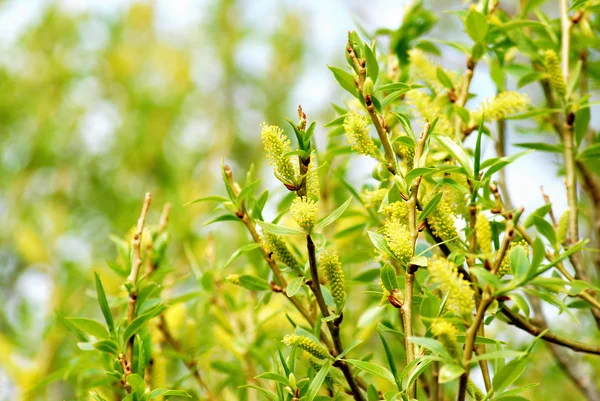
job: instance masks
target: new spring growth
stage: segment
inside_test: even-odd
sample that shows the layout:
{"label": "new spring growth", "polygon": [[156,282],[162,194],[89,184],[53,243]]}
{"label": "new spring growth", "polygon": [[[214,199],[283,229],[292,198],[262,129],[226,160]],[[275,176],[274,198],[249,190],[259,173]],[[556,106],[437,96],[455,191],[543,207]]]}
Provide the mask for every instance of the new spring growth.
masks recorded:
{"label": "new spring growth", "polygon": [[476,220],[475,229],[476,234],[477,242],[481,251],[486,258],[491,254],[492,250],[492,238],[491,225],[484,213],[480,212],[477,216]]}
{"label": "new spring growth", "polygon": [[347,140],[353,150],[360,154],[373,157],[374,158],[378,158],[378,150],[369,134],[370,121],[367,117],[354,111],[349,112],[344,120],[344,128]]}
{"label": "new spring growth", "polygon": [[331,357],[327,349],[320,344],[306,337],[294,334],[289,334],[291,335],[286,335],[282,341],[285,345],[289,346],[293,346],[295,345],[302,349],[306,351],[316,358],[321,359],[327,359]]}
{"label": "new spring growth", "polygon": [[486,121],[500,120],[517,113],[525,110],[530,103],[529,97],[525,94],[517,92],[506,91],[498,94],[491,100],[487,99],[480,105],[476,113],[474,113],[474,123],[478,124],[483,115]]}
{"label": "new spring growth", "polygon": [[443,319],[438,318],[433,321],[430,328],[432,333],[444,347],[453,358],[457,358],[463,353],[457,343],[456,336],[458,335],[458,331],[454,325],[448,321]]}
{"label": "new spring growth", "polygon": [[317,206],[316,202],[309,198],[305,197],[298,197],[293,200],[290,210],[292,217],[297,224],[307,233],[311,233],[316,221],[317,211]]}
{"label": "new spring growth", "polygon": [[454,214],[451,206],[447,199],[443,197],[428,219],[429,223],[434,234],[443,240],[447,241],[457,237],[457,233],[454,222]]}
{"label": "new spring growth", "polygon": [[265,232],[262,239],[264,248],[271,256],[274,260],[298,271],[302,271],[302,266],[297,260],[291,252],[288,247],[283,236],[276,235],[268,232]]}
{"label": "new spring growth", "polygon": [[289,184],[294,184],[296,177],[296,170],[291,160],[290,156],[285,155],[291,151],[290,141],[284,133],[282,129],[276,126],[263,123],[261,135],[266,155],[270,165],[274,168],[275,175],[283,182]]}
{"label": "new spring growth", "polygon": [[397,219],[393,218],[386,221],[384,227],[384,235],[388,246],[396,258],[403,264],[407,265],[412,257],[412,246],[410,238],[410,234],[407,226]]}
{"label": "new spring growth", "polygon": [[344,283],[344,275],[338,254],[332,249],[328,248],[320,254],[320,265],[329,283],[331,294],[336,304],[338,313],[340,313],[346,300],[346,293]]}
{"label": "new spring growth", "polygon": [[570,211],[568,208],[561,216],[558,223],[557,230],[557,240],[559,244],[565,244],[566,242]]}
{"label": "new spring growth", "polygon": [[564,98],[566,91],[566,87],[560,66],[559,60],[557,54],[552,50],[547,50],[545,53],[545,62],[546,70],[548,74],[548,78],[551,86],[559,97]]}
{"label": "new spring growth", "polygon": [[496,273],[498,277],[501,277],[512,272],[511,268],[510,259],[510,254],[512,250],[519,246],[523,247],[526,255],[529,256],[529,246],[527,242],[523,239],[519,239],[519,240],[511,242],[503,259],[498,269],[497,273]]}
{"label": "new spring growth", "polygon": [[372,79],[369,77],[367,77],[363,85],[363,91],[365,96],[367,95],[371,95],[373,92],[374,87],[374,83]]}
{"label": "new spring growth", "polygon": [[319,181],[317,164],[316,153],[313,151],[311,154],[306,177],[306,185],[307,193],[313,198],[317,200],[320,198],[320,183]]}
{"label": "new spring growth", "polygon": [[474,291],[469,282],[463,279],[462,274],[458,273],[456,266],[445,259],[436,256],[429,260],[428,268],[431,282],[437,285],[444,295],[448,294],[446,305],[447,308],[459,315],[464,316],[469,315],[475,307],[474,296]]}
{"label": "new spring growth", "polygon": [[367,208],[373,208],[377,210],[381,204],[386,195],[388,190],[384,188],[380,189],[374,190],[373,191],[365,190],[360,194],[360,198]]}

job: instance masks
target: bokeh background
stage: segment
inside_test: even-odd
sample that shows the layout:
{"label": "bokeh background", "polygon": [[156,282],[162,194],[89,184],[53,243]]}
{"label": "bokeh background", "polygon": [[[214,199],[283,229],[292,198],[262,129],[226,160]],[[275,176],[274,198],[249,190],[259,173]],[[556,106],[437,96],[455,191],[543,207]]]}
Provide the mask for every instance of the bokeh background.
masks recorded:
{"label": "bokeh background", "polygon": [[[325,65],[342,65],[347,31],[361,27],[370,33],[379,28],[397,29],[408,2],[399,0],[373,1],[160,0],[150,1],[108,0],[0,0],[0,401],[22,396],[25,389],[36,387],[32,397],[42,399],[75,399],[67,371],[58,369],[68,362],[76,340],[60,322],[64,316],[77,314],[94,299],[88,291],[93,269],[102,271],[115,292],[120,283],[104,263],[117,255],[109,235],[123,236],[135,224],[145,191],[153,193],[153,205],[149,219],[157,222],[162,203],[170,202],[173,206],[170,225],[172,265],[190,275],[190,254],[201,264],[212,257],[224,261],[235,248],[233,238],[245,238],[243,231],[224,226],[201,227],[211,209],[210,205],[182,206],[194,198],[223,192],[219,169],[222,158],[241,174],[254,162],[256,170],[265,172],[264,186],[282,195],[270,171],[263,167],[260,125],[263,121],[284,126],[286,116],[296,119],[296,107],[301,103],[309,118],[318,120],[317,143],[323,143],[327,132],[322,126],[334,116],[329,102],[341,103],[344,95]],[[543,202],[537,189],[541,184],[554,201],[556,213],[560,215],[566,204],[556,161],[552,156],[535,154],[511,166],[508,177],[514,203],[533,209]],[[438,13],[439,22],[432,34],[452,40],[466,37],[457,18],[450,14]],[[491,96],[495,90],[482,64],[472,85],[480,97]],[[444,65],[462,69],[464,57],[445,47]],[[428,1],[424,6],[438,10],[464,8],[460,1]],[[364,164],[353,174],[357,180],[368,180],[372,165]],[[493,150],[491,144],[485,144],[489,156]]]}

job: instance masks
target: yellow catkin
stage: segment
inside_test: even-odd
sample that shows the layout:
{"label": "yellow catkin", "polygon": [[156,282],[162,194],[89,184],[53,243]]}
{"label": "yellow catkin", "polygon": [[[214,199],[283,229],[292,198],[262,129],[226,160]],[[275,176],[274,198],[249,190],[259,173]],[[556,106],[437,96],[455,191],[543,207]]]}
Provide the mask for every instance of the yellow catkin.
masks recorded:
{"label": "yellow catkin", "polygon": [[461,353],[460,349],[457,342],[456,337],[458,335],[458,331],[454,325],[450,322],[446,320],[437,318],[433,321],[431,325],[431,331],[437,338],[440,343],[441,343],[451,356],[457,358]]}
{"label": "yellow catkin", "polygon": [[474,382],[469,378],[467,384],[467,391],[472,398],[476,401],[482,401],[486,398],[484,394]]}
{"label": "yellow catkin", "polygon": [[354,111],[350,111],[344,120],[344,129],[346,134],[346,138],[353,150],[360,154],[378,158],[379,152],[372,139],[369,134],[370,122],[367,117]]}
{"label": "yellow catkin", "polygon": [[291,215],[294,220],[305,232],[310,233],[314,227],[316,221],[317,211],[317,206],[316,202],[309,198],[305,197],[298,197],[293,200],[290,210]]}
{"label": "yellow catkin", "polygon": [[530,103],[530,99],[526,94],[510,91],[506,91],[500,93],[490,100],[485,100],[474,114],[473,119],[475,124],[477,124],[483,116],[486,121],[500,120],[517,113],[525,110]]}
{"label": "yellow catkin", "polygon": [[[163,388],[167,388],[167,379],[166,381],[167,373],[167,358],[162,354],[161,350],[157,350],[153,355],[152,376],[151,374],[152,382],[152,388],[155,389]],[[156,399],[160,401],[164,398],[161,397]]]}
{"label": "yellow catkin", "polygon": [[402,201],[397,201],[387,205],[382,205],[382,212],[390,219],[396,219],[402,221],[406,221],[408,218],[408,210],[406,206],[406,202]]}
{"label": "yellow catkin", "polygon": [[436,256],[429,260],[428,268],[430,276],[430,281],[438,286],[443,293],[448,295],[446,305],[447,308],[459,315],[465,316],[470,314],[475,307],[474,296],[474,291],[469,282],[463,279],[462,274],[458,273],[456,266],[445,259]]}
{"label": "yellow catkin", "polygon": [[510,254],[513,249],[518,246],[522,246],[527,256],[529,255],[529,246],[527,242],[523,239],[519,239],[519,240],[511,242],[503,259],[499,267],[497,272],[497,276],[501,277],[512,272],[510,261]]}
{"label": "yellow catkin", "polygon": [[568,208],[561,216],[558,223],[557,230],[557,239],[559,244],[564,244],[566,243],[567,235],[569,220],[570,211]]}
{"label": "yellow catkin", "polygon": [[434,211],[429,215],[428,220],[433,233],[444,241],[450,241],[458,236],[455,225],[455,218],[453,209],[447,199],[442,198]]}
{"label": "yellow catkin", "polygon": [[338,314],[341,310],[346,300],[346,293],[344,281],[344,273],[337,253],[333,249],[329,248],[324,251],[320,254],[320,266],[324,273],[330,286],[331,294],[335,302],[338,309]]}
{"label": "yellow catkin", "polygon": [[[317,373],[321,370],[323,366],[312,358],[311,355],[305,352],[305,357],[308,361],[311,368]],[[325,378],[325,382],[326,382],[328,386],[333,387],[333,385],[337,383],[339,381],[330,373],[328,373]]]}
{"label": "yellow catkin", "polygon": [[276,235],[268,232],[265,232],[262,239],[263,245],[265,249],[275,261],[279,262],[295,270],[302,271],[302,266],[293,255],[289,249],[283,236]]}
{"label": "yellow catkin", "polygon": [[241,285],[240,280],[240,275],[238,274],[228,274],[230,275],[226,276],[226,280],[232,284],[239,286]]}
{"label": "yellow catkin", "polygon": [[557,54],[552,50],[547,50],[545,53],[545,64],[548,75],[550,85],[554,90],[559,97],[564,97],[566,93],[566,87],[563,75],[560,66],[559,60]]}
{"label": "yellow catkin", "polygon": [[[440,81],[437,74],[437,69],[439,66],[432,62],[421,50],[413,49],[409,51],[411,71],[414,76],[438,91],[443,90],[445,87]],[[456,81],[456,74],[452,71],[443,69],[447,76],[454,82]]]}
{"label": "yellow catkin", "polygon": [[407,170],[411,170],[413,167],[414,161],[415,149],[404,144],[400,144],[395,147],[396,150]]}
{"label": "yellow catkin", "polygon": [[452,136],[454,133],[454,128],[452,123],[444,113],[437,100],[421,90],[412,90],[407,92],[405,98],[406,103],[420,116],[422,121],[427,121],[431,122],[438,117],[438,121],[435,127],[435,132],[440,135],[447,136]]}
{"label": "yellow catkin", "polygon": [[314,151],[311,154],[310,161],[307,172],[306,180],[306,184],[307,192],[311,197],[318,200],[320,197],[320,184],[318,174],[318,168],[316,154]]}
{"label": "yellow catkin", "polygon": [[327,359],[331,358],[330,354],[325,347],[318,343],[306,337],[294,334],[285,336],[282,342],[288,346],[293,346],[295,345],[309,353],[316,358],[321,359]]}
{"label": "yellow catkin", "polygon": [[384,235],[388,246],[394,255],[401,263],[406,264],[409,262],[412,257],[412,247],[408,227],[398,219],[389,219],[385,222],[384,229]]}
{"label": "yellow catkin", "polygon": [[371,191],[369,190],[364,190],[360,195],[361,200],[362,200],[367,208],[373,208],[378,209],[386,195],[389,190],[383,188]]}
{"label": "yellow catkin", "polygon": [[477,216],[476,221],[475,228],[477,243],[479,247],[483,254],[487,256],[491,254],[492,250],[492,238],[491,225],[484,213],[480,212]]}
{"label": "yellow catkin", "polygon": [[296,173],[296,169],[293,164],[290,156],[285,155],[291,151],[290,141],[284,133],[282,129],[273,125],[263,124],[262,129],[261,136],[266,155],[270,165],[274,168],[276,175],[285,181],[291,183],[295,182]]}

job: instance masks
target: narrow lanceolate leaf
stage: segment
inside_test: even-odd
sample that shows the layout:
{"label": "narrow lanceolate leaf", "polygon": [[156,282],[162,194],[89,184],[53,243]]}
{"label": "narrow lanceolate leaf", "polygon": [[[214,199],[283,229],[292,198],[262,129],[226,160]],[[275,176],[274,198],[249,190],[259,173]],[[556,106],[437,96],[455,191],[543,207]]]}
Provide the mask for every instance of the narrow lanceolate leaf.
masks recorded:
{"label": "narrow lanceolate leaf", "polygon": [[452,155],[457,161],[468,173],[470,177],[473,177],[473,165],[469,156],[463,148],[448,137],[436,135],[434,137],[446,151]]}
{"label": "narrow lanceolate leaf", "polygon": [[149,394],[149,399],[150,399],[162,396],[171,396],[186,397],[191,398],[191,395],[190,395],[186,392],[182,390],[173,390],[161,388],[157,389],[153,389]]}
{"label": "narrow lanceolate leaf", "polygon": [[92,335],[97,338],[102,339],[109,339],[110,335],[106,327],[101,323],[97,321],[91,319],[74,317],[67,317],[66,319],[72,324],[79,329],[83,331],[88,334]]}
{"label": "narrow lanceolate leaf", "polygon": [[435,209],[441,200],[444,193],[440,192],[434,196],[425,206],[423,210],[419,215],[418,220],[418,222],[424,221]]}
{"label": "narrow lanceolate leaf", "polygon": [[292,297],[296,295],[301,288],[304,282],[304,278],[302,277],[296,277],[288,283],[286,290],[286,295],[287,293],[288,297]]}
{"label": "narrow lanceolate leaf", "polygon": [[388,381],[393,384],[397,384],[393,375],[389,370],[382,366],[372,363],[354,359],[347,359],[346,361],[357,368],[361,370],[378,376]]}
{"label": "narrow lanceolate leaf", "polygon": [[199,198],[198,199],[188,202],[183,205],[184,207],[193,204],[203,202],[225,202],[229,201],[229,199],[221,196],[209,196],[205,197]]}
{"label": "narrow lanceolate leaf", "polygon": [[160,304],[148,310],[144,313],[134,319],[131,323],[125,330],[123,334],[124,341],[127,341],[131,337],[141,330],[146,323],[151,319],[164,311],[169,308],[165,304]]}
{"label": "narrow lanceolate leaf", "polygon": [[380,277],[382,281],[383,285],[386,289],[386,290],[391,291],[399,288],[398,280],[397,279],[395,270],[390,264],[385,264],[381,270]]}
{"label": "narrow lanceolate leaf", "polygon": [[518,159],[532,152],[534,150],[529,150],[531,151],[526,151],[514,154],[500,159],[490,166],[485,172],[482,179],[484,181],[489,178],[495,173],[512,163]]}
{"label": "narrow lanceolate leaf", "polygon": [[240,275],[239,278],[239,282],[241,286],[247,289],[254,291],[270,290],[270,286],[267,280],[261,278],[256,276],[248,275]]}
{"label": "narrow lanceolate leaf", "polygon": [[98,301],[109,330],[112,334],[114,331],[114,322],[102,283],[97,272],[94,272],[95,278],[96,288]]}
{"label": "narrow lanceolate leaf", "polygon": [[236,258],[242,254],[258,248],[260,247],[260,244],[256,243],[252,243],[246,245],[239,248],[234,252],[223,266],[223,268],[224,268],[230,265]]}
{"label": "narrow lanceolate leaf", "polygon": [[352,200],[351,196],[347,201],[345,201],[342,205],[329,215],[322,220],[316,224],[315,229],[321,229],[331,224],[339,218],[344,212],[350,204]]}
{"label": "narrow lanceolate leaf", "polygon": [[117,343],[111,340],[101,340],[93,344],[93,347],[98,350],[109,354],[118,355],[119,351]]}
{"label": "narrow lanceolate leaf", "polygon": [[353,76],[349,73],[345,71],[335,67],[327,66],[333,73],[335,78],[342,87],[343,88],[354,96],[354,97],[359,98],[358,89]]}
{"label": "narrow lanceolate leaf", "polygon": [[387,360],[394,378],[398,391],[402,391],[402,382],[399,376],[397,369],[396,363],[394,359],[393,354],[381,330],[377,330],[379,335],[385,351]]}
{"label": "narrow lanceolate leaf", "polygon": [[307,235],[303,231],[296,229],[291,228],[270,223],[262,221],[257,221],[262,228],[264,230],[271,233],[279,235],[288,236],[303,235]]}
{"label": "narrow lanceolate leaf", "polygon": [[304,399],[307,401],[313,401],[326,377],[331,367],[331,363],[327,361],[321,368],[315,377],[311,382],[306,395]]}

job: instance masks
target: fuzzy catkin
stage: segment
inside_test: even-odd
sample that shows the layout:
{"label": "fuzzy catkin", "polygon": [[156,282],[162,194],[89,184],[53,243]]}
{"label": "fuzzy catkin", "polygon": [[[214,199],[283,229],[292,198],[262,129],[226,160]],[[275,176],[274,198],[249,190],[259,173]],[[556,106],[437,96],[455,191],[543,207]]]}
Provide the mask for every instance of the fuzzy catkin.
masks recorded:
{"label": "fuzzy catkin", "polygon": [[428,218],[428,221],[431,227],[433,233],[444,241],[452,240],[458,236],[454,221],[454,213],[452,208],[447,199],[442,198],[435,209]]}
{"label": "fuzzy catkin", "polygon": [[465,316],[471,313],[475,306],[474,297],[474,291],[469,282],[464,280],[462,274],[458,273],[456,266],[445,259],[435,256],[429,260],[428,268],[430,276],[430,281],[438,286],[443,293],[448,295],[446,304],[447,308],[459,315]]}
{"label": "fuzzy catkin", "polygon": [[226,276],[226,280],[230,283],[239,286],[241,285],[240,280],[240,275],[238,274],[230,274]]}
{"label": "fuzzy catkin", "polygon": [[492,100],[485,100],[474,114],[474,122],[478,123],[482,117],[485,118],[485,121],[501,120],[513,114],[523,111],[530,103],[529,97],[525,94],[518,92],[508,91],[504,91],[495,96]]}
{"label": "fuzzy catkin", "polygon": [[563,75],[560,66],[559,60],[557,54],[552,50],[547,50],[545,53],[545,64],[546,68],[549,78],[550,85],[554,90],[559,97],[564,97],[566,93],[566,87]]}
{"label": "fuzzy catkin", "polygon": [[386,221],[384,227],[384,236],[388,246],[396,258],[402,263],[407,264],[412,257],[413,252],[408,227],[399,220],[393,218]]}
{"label": "fuzzy catkin", "polygon": [[293,200],[290,210],[292,217],[295,221],[306,233],[311,233],[314,226],[316,220],[317,212],[317,204],[312,199],[305,197],[298,197]]}
{"label": "fuzzy catkin", "polygon": [[458,335],[458,331],[454,325],[448,321],[443,319],[438,318],[433,321],[431,325],[431,331],[437,338],[444,347],[452,357],[457,358],[461,354],[460,349],[456,340],[456,336]]}
{"label": "fuzzy catkin", "polygon": [[371,191],[369,190],[365,190],[360,194],[360,198],[367,208],[373,208],[377,209],[387,194],[388,190],[384,188]]}
{"label": "fuzzy catkin", "polygon": [[338,314],[341,310],[346,300],[346,295],[343,270],[337,253],[333,249],[329,248],[322,252],[319,259],[321,268],[325,274],[330,287],[331,293],[338,309]]}
{"label": "fuzzy catkin", "polygon": [[331,357],[329,353],[325,347],[318,343],[306,337],[294,334],[290,334],[285,336],[282,342],[288,346],[292,346],[296,345],[300,348],[306,351],[312,355],[316,358],[321,359],[328,359]]}
{"label": "fuzzy catkin", "polygon": [[[159,351],[153,356],[152,373],[152,389],[166,388],[167,386],[166,378],[167,374],[167,358]],[[162,397],[156,399],[159,401],[163,399]]]}
{"label": "fuzzy catkin", "polygon": [[353,150],[360,154],[378,158],[378,154],[379,152],[369,134],[370,121],[367,117],[352,110],[346,117],[343,124],[346,135],[346,139],[351,146]]}
{"label": "fuzzy catkin", "polygon": [[320,197],[320,185],[317,168],[317,164],[316,153],[313,151],[311,154],[306,177],[306,185],[307,193],[313,198],[318,200]]}
{"label": "fuzzy catkin", "polygon": [[296,169],[293,164],[291,158],[285,154],[291,151],[290,141],[284,134],[282,129],[276,126],[263,123],[262,127],[261,136],[266,155],[270,165],[274,168],[276,175],[291,183],[295,181],[296,173]]}
{"label": "fuzzy catkin", "polygon": [[301,265],[290,251],[283,236],[281,236],[267,232],[265,232],[262,239],[263,245],[267,253],[270,253],[272,258],[276,261],[281,263],[295,270],[299,271],[303,270]]}
{"label": "fuzzy catkin", "polygon": [[381,210],[388,218],[393,219],[404,221],[408,220],[408,210],[406,206],[406,202],[402,201],[397,201],[387,205],[383,205]]}
{"label": "fuzzy catkin", "polygon": [[491,225],[484,213],[479,212],[477,216],[476,221],[475,228],[477,243],[483,254],[487,256],[491,254],[492,250],[492,238]]}
{"label": "fuzzy catkin", "polygon": [[570,210],[568,208],[561,216],[558,223],[557,230],[557,240],[559,244],[564,244],[566,243],[568,227],[569,223]]}

